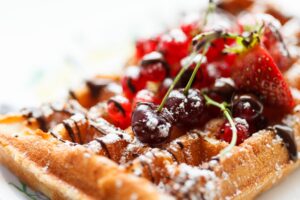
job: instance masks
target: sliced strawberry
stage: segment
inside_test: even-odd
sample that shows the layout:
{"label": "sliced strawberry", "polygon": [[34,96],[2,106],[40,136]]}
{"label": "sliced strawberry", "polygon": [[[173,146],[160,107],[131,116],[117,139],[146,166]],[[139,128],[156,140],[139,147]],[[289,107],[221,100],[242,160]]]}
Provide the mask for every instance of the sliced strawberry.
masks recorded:
{"label": "sliced strawberry", "polygon": [[260,95],[266,105],[275,106],[275,109],[281,109],[285,111],[290,111],[295,104],[288,85],[285,81],[282,74],[279,69],[276,65],[273,59],[266,49],[260,45],[257,45],[247,50],[237,57],[232,69],[232,77],[236,84],[239,89],[256,93]]}

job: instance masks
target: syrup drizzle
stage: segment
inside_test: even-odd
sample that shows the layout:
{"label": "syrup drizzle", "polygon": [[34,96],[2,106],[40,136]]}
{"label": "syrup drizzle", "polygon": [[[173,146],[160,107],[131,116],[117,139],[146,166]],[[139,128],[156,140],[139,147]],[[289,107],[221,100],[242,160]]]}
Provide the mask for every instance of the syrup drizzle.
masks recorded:
{"label": "syrup drizzle", "polygon": [[91,94],[93,98],[97,98],[101,93],[101,92],[108,84],[112,82],[112,80],[106,79],[91,79],[86,81],[86,84],[90,90]]}
{"label": "syrup drizzle", "polygon": [[273,126],[272,129],[277,135],[281,137],[289,153],[289,156],[291,160],[296,161],[298,158],[297,146],[295,141],[294,132],[293,134],[293,129],[285,125],[278,124]]}

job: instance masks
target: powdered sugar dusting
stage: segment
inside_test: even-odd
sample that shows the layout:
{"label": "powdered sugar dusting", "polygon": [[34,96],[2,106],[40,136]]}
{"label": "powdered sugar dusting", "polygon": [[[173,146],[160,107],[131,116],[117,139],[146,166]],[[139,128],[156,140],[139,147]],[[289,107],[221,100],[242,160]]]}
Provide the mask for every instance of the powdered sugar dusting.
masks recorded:
{"label": "powdered sugar dusting", "polygon": [[[179,164],[177,169],[179,173],[175,173],[175,166],[172,167],[172,165],[167,168],[170,174],[175,182],[172,186],[171,190],[176,190],[178,193],[178,195],[181,195],[186,198],[193,199],[202,199],[203,196],[207,200],[211,200],[215,199],[218,195],[218,179],[214,172],[206,169],[201,169],[198,167],[193,167],[189,165],[185,164]],[[203,184],[203,178],[206,181]]]}

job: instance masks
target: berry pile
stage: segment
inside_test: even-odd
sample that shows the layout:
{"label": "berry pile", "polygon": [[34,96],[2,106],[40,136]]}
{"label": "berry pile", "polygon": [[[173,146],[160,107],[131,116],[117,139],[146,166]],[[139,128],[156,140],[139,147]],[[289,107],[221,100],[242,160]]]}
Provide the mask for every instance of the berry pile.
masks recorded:
{"label": "berry pile", "polygon": [[267,107],[276,107],[272,112],[289,113],[294,106],[294,101],[289,88],[283,77],[281,71],[287,69],[290,64],[288,54],[278,29],[278,22],[268,15],[258,16],[243,16],[232,22],[232,27],[215,31],[206,24],[201,25],[198,20],[182,24],[177,28],[147,39],[141,39],[136,42],[135,66],[127,67],[121,79],[124,96],[113,97],[107,103],[107,118],[118,127],[125,129],[131,125],[134,133],[139,140],[150,145],[158,145],[168,140],[172,133],[173,127],[181,129],[200,128],[212,118],[225,118],[216,137],[233,145],[240,144],[255,132],[264,128],[268,125],[265,111]]}

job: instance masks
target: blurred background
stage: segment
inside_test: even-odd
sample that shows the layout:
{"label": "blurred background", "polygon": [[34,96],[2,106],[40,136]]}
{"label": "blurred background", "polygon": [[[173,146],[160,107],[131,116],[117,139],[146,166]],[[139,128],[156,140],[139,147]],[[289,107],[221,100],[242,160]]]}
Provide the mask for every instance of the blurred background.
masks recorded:
{"label": "blurred background", "polygon": [[182,14],[191,10],[198,10],[206,4],[206,0],[194,1],[187,1],[181,0],[173,1],[161,0],[143,1],[133,0],[123,1],[119,0],[101,1],[72,1],[64,0],[60,1],[22,0],[18,1],[0,1],[0,89],[1,93],[0,104],[11,104],[15,106],[25,106],[51,100],[61,96],[65,93],[66,89],[77,84],[84,78],[96,73],[116,73],[123,65],[132,52],[135,37],[150,35],[162,30],[178,21]]}
{"label": "blurred background", "polygon": [[[0,89],[1,93],[0,100],[0,105],[27,106],[59,98],[65,94],[66,89],[79,83],[83,79],[95,73],[115,73],[121,68],[128,57],[132,52],[135,38],[152,34],[173,26],[180,18],[183,13],[200,10],[203,6],[207,5],[207,0],[153,0],[149,1],[133,0],[112,0],[108,1],[86,0],[73,1],[69,0],[14,0],[8,1],[0,0]],[[290,12],[298,13],[299,3],[292,0],[272,0],[289,9]]]}

